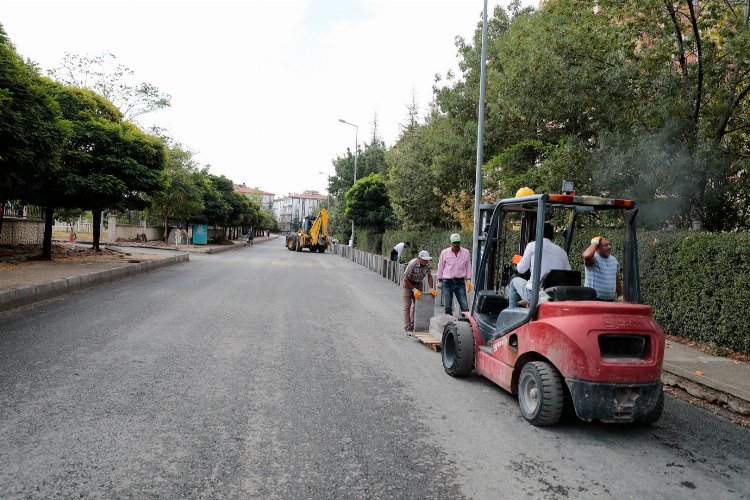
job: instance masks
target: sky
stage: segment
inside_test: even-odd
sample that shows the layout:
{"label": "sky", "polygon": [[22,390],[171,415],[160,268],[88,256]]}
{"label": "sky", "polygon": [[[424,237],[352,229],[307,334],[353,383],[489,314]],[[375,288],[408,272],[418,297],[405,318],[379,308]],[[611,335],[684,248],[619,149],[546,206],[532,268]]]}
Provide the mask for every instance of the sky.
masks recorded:
{"label": "sky", "polygon": [[[0,21],[19,55],[36,63],[44,71],[60,66],[65,53],[93,56],[112,52],[117,62],[133,70],[135,80],[152,84],[171,96],[171,107],[136,118],[142,128],[157,126],[195,155],[196,162],[210,166],[210,172],[280,196],[309,190],[326,191],[328,175],[335,173],[331,161],[359,143],[371,142],[376,115],[379,136],[389,148],[395,143],[407,116],[407,106],[415,95],[422,116],[428,111],[435,74],[457,69],[456,35],[470,38],[481,17],[484,0],[236,0],[232,1],[116,0],[76,1],[0,0]],[[487,0],[490,13],[496,4],[507,8],[508,0]],[[344,124],[339,119],[356,124],[358,128]]]}

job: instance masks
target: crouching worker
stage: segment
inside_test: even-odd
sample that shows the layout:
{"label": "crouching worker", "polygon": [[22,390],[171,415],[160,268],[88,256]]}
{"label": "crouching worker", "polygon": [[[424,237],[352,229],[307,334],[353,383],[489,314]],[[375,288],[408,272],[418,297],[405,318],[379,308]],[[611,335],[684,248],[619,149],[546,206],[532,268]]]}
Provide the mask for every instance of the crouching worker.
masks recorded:
{"label": "crouching worker", "polygon": [[414,331],[414,310],[415,300],[420,300],[424,279],[427,275],[430,293],[434,297],[438,294],[434,289],[430,265],[431,257],[428,251],[423,250],[419,252],[418,257],[413,259],[408,263],[404,273],[402,288],[404,323],[404,331],[408,334]]}
{"label": "crouching worker", "polygon": [[592,239],[590,244],[582,254],[585,266],[585,275],[584,286],[592,288],[596,291],[598,299],[608,301],[621,300],[623,291],[620,279],[618,274],[619,264],[615,257],[611,255],[612,247],[610,240],[607,237],[597,236]]}

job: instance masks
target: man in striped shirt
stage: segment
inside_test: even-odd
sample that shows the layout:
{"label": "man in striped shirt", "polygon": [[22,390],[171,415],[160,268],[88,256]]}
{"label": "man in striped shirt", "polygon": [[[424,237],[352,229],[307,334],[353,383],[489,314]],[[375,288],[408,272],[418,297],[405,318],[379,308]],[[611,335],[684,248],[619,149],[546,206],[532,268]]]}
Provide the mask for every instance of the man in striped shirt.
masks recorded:
{"label": "man in striped shirt", "polygon": [[603,300],[612,301],[618,298],[622,295],[622,288],[618,273],[619,264],[615,257],[611,255],[612,246],[609,239],[601,236],[596,236],[591,241],[590,245],[582,254],[585,265],[585,275],[584,286],[592,288],[596,290],[598,299]]}

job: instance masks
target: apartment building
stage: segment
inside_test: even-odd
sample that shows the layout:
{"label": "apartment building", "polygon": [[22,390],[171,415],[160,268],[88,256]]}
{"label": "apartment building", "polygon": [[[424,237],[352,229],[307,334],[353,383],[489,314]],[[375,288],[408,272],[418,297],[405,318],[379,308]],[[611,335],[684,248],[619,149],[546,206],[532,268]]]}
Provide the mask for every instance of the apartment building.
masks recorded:
{"label": "apartment building", "polygon": [[300,222],[307,216],[316,216],[321,206],[322,201],[327,199],[326,195],[321,194],[317,191],[313,190],[307,190],[300,194],[290,194],[274,201],[274,210],[277,215],[281,232],[287,233],[291,231],[292,224],[296,221]]}

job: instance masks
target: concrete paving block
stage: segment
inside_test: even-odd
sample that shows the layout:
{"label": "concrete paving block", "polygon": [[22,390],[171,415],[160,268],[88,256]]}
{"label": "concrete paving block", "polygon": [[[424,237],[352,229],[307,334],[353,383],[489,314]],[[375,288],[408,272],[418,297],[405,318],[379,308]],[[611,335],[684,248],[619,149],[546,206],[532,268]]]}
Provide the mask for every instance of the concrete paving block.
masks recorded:
{"label": "concrete paving block", "polygon": [[76,276],[72,277],[66,278],[68,292],[73,292],[81,290],[81,281],[80,276]]}
{"label": "concrete paving block", "polygon": [[425,333],[429,331],[430,324],[430,320],[433,315],[434,307],[434,298],[426,291],[422,293],[420,300],[415,301],[415,312],[414,331]]}
{"label": "concrete paving block", "polygon": [[53,296],[56,296],[64,294],[68,292],[68,283],[67,279],[58,279],[50,283],[52,287],[52,292]]}
{"label": "concrete paving block", "polygon": [[453,316],[442,313],[434,316],[430,319],[429,330],[430,335],[436,339],[441,340],[444,328],[448,323],[457,319]]}
{"label": "concrete paving block", "polygon": [[37,299],[36,290],[36,286],[29,286],[19,289],[18,288],[17,299],[19,305],[24,305],[33,303]]}
{"label": "concrete paving block", "polygon": [[118,268],[112,269],[108,271],[105,271],[106,275],[106,279],[103,275],[103,277],[106,281],[112,281],[128,276],[127,268],[128,266]]}
{"label": "concrete paving block", "polygon": [[92,274],[86,274],[79,276],[80,288],[80,289],[84,289],[94,285],[95,283]]}
{"label": "concrete paving block", "polygon": [[40,284],[35,286],[35,297],[39,300],[44,300],[53,296],[52,293],[52,282]]}
{"label": "concrete paving block", "polygon": [[107,283],[112,281],[113,272],[111,270],[99,272],[92,273],[92,283],[96,284]]}
{"label": "concrete paving block", "polygon": [[[0,293],[0,303],[2,306],[2,310],[22,305],[23,301],[23,294],[29,292],[24,292],[24,288],[16,288]],[[25,287],[28,289],[34,287]]]}

